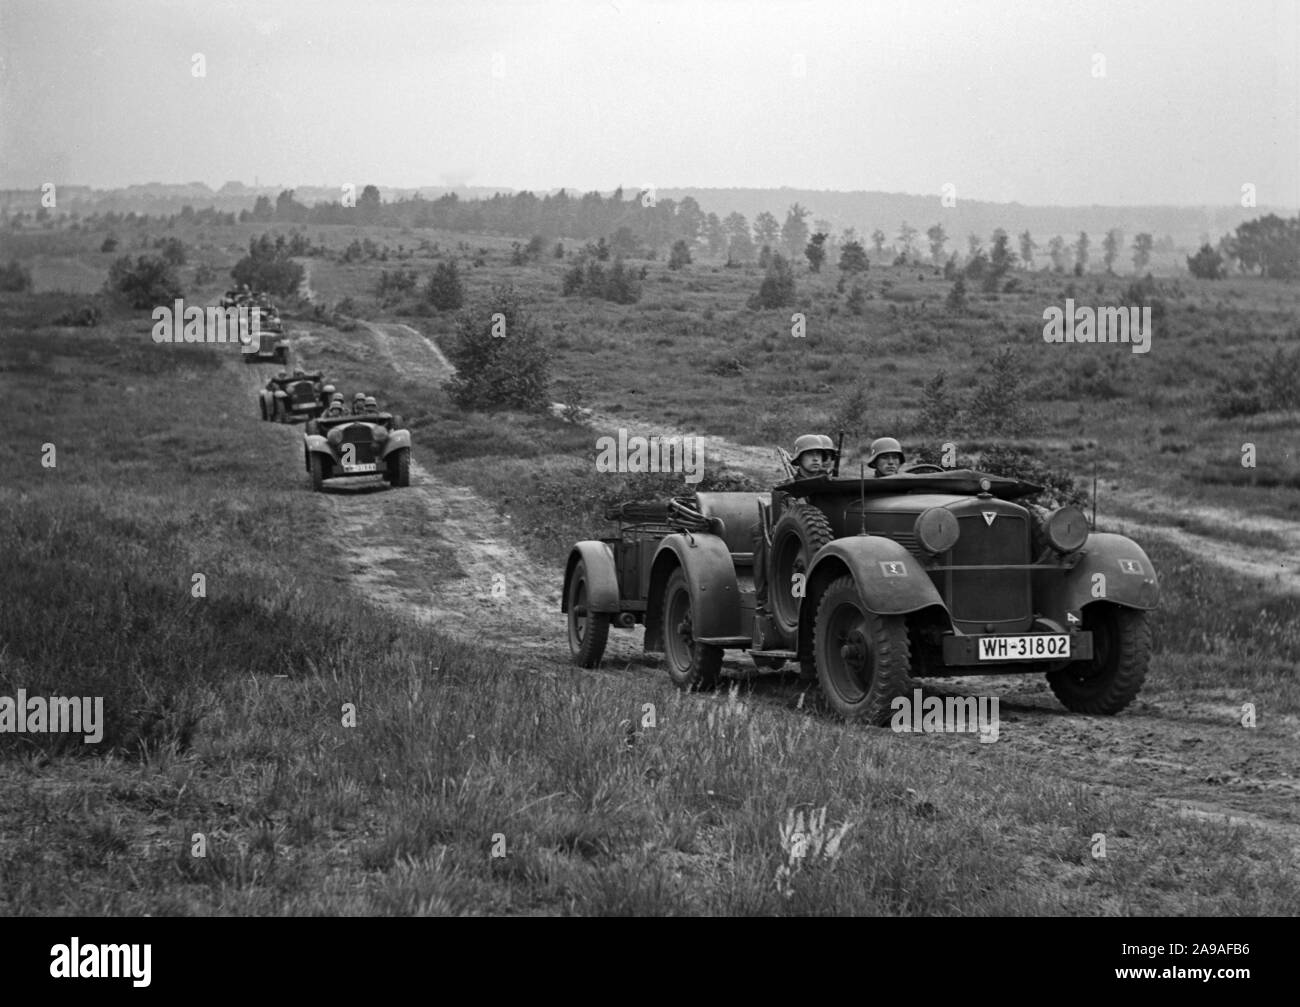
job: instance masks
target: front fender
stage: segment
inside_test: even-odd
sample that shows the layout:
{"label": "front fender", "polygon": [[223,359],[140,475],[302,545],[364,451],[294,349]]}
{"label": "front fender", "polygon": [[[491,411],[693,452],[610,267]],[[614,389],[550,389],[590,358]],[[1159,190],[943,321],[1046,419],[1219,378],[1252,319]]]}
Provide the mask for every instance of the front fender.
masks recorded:
{"label": "front fender", "polygon": [[411,440],[409,431],[403,430],[399,430],[390,433],[380,454],[380,458],[386,458],[391,452],[401,448],[405,448],[409,449],[411,446]]}
{"label": "front fender", "polygon": [[684,570],[691,593],[693,634],[696,638],[736,637],[747,636],[742,630],[740,595],[734,564],[726,542],[716,535],[695,533],[687,534],[679,533],[666,536],[659,544],[652,563],[645,619],[645,651],[663,650],[663,628],[662,623],[664,590],[673,570],[680,567]]}
{"label": "front fender", "polygon": [[304,435],[305,445],[305,449],[308,454],[313,453],[317,453],[325,455],[333,461],[337,460],[325,436],[319,434],[315,435]]}
{"label": "front fender", "polygon": [[581,560],[585,565],[587,580],[587,604],[590,612],[616,613],[620,612],[620,595],[615,562],[612,548],[608,543],[596,540],[578,542],[571,551],[566,564],[560,610],[567,613],[569,609],[569,590],[574,571]]}
{"label": "front fender", "polygon": [[1095,601],[1105,600],[1128,608],[1151,610],[1157,607],[1159,600],[1158,580],[1153,565],[1142,548],[1128,537],[1112,533],[1091,533],[1086,541],[1079,562],[1068,569],[1051,569],[1034,572],[1034,596],[1040,611],[1062,619],[1078,614],[1083,607]]}
{"label": "front fender", "polygon": [[882,615],[906,614],[933,605],[944,605],[939,592],[921,564],[906,548],[893,540],[882,536],[866,535],[838,539],[823,547],[813,559],[807,578],[805,598],[813,598],[834,579],[847,573],[853,576],[864,604],[869,611]]}

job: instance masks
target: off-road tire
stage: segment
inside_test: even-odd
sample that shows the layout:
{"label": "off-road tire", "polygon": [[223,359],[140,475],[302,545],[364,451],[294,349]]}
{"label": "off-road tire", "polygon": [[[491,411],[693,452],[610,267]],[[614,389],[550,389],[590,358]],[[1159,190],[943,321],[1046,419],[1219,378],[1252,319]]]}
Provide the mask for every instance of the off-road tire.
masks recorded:
{"label": "off-road tire", "polygon": [[324,475],[324,464],[321,455],[314,452],[310,454],[309,463],[309,469],[311,480],[312,490],[318,492],[322,491]]}
{"label": "off-road tire", "polygon": [[262,421],[268,421],[269,419],[266,401],[264,398],[259,397],[259,410]]}
{"label": "off-road tire", "polygon": [[567,616],[568,638],[573,661],[579,667],[591,669],[597,667],[604,653],[611,621],[610,613],[592,613],[587,610],[588,598],[587,570],[584,561],[578,561],[569,583],[567,602]]}
{"label": "off-road tire", "polygon": [[834,580],[821,595],[816,614],[813,645],[819,684],[824,698],[833,711],[848,720],[862,720],[877,726],[887,726],[892,715],[891,704],[894,697],[908,694],[910,661],[908,632],[904,616],[880,616],[864,609],[854,579],[847,575]]}
{"label": "off-road tire", "polygon": [[669,676],[678,688],[687,691],[707,691],[716,688],[720,677],[723,652],[722,647],[695,642],[692,632],[692,611],[689,585],[683,570],[679,567],[670,575],[665,589],[663,603],[663,628],[665,657]]}
{"label": "off-road tire", "polygon": [[768,604],[777,627],[788,638],[793,638],[798,629],[799,601],[792,593],[794,573],[806,573],[812,558],[823,546],[833,540],[834,535],[826,516],[814,506],[803,503],[792,503],[773,527],[771,548],[769,553]]}
{"label": "off-road tire", "polygon": [[409,487],[409,475],[410,449],[404,447],[396,450],[387,460],[387,479],[393,487]]}
{"label": "off-road tire", "polygon": [[1093,658],[1089,661],[1076,661],[1059,670],[1048,672],[1046,677],[1053,692],[1064,706],[1073,713],[1113,715],[1126,707],[1136,696],[1142,687],[1148,667],[1151,649],[1151,632],[1146,612],[1124,608],[1105,602],[1091,604],[1084,610],[1082,628],[1093,633]]}

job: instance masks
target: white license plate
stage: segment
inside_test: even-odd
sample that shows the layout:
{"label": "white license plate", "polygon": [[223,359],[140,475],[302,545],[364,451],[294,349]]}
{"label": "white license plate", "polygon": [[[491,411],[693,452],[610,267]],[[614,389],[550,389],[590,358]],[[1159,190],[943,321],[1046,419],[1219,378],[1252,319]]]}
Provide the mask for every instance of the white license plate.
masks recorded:
{"label": "white license plate", "polygon": [[376,463],[363,463],[365,464],[342,465],[344,472],[349,474],[358,473],[374,472],[378,471],[378,467]]}
{"label": "white license plate", "polygon": [[1070,658],[1070,636],[1065,634],[1035,634],[1031,635],[983,637],[978,642],[980,661],[1049,660]]}

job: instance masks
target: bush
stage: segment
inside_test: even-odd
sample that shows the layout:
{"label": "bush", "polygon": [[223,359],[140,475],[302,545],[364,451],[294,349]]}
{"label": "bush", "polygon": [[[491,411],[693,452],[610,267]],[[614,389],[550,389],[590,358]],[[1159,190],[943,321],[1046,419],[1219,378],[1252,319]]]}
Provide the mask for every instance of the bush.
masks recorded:
{"label": "bush", "polygon": [[161,258],[141,255],[133,265],[129,256],[117,259],[110,268],[106,286],[110,291],[123,297],[130,306],[138,309],[149,308],[162,304],[170,304],[182,296],[180,284],[170,265]]}
{"label": "bush", "polygon": [[458,372],[445,384],[454,402],[462,409],[515,408],[538,411],[549,410],[549,362],[547,349],[538,324],[524,312],[522,297],[510,284],[493,288],[487,301],[477,308],[464,311],[457,319],[455,333],[448,349],[448,355]]}
{"label": "bush", "polygon": [[945,300],[945,307],[952,313],[961,313],[965,311],[967,306],[965,282],[959,274]]}
{"label": "bush", "polygon": [[11,292],[24,292],[32,290],[33,284],[31,274],[14,258],[6,267],[0,267],[0,291]]}
{"label": "bush", "polygon": [[463,306],[465,295],[464,286],[460,276],[456,259],[450,259],[437,265],[425,288],[425,299],[439,310],[457,310]]}
{"label": "bush", "polygon": [[264,234],[258,238],[250,239],[248,255],[238,261],[230,272],[237,286],[247,284],[252,291],[264,291],[279,297],[292,297],[298,292],[304,277],[303,267],[290,259],[288,243],[284,235],[279,235],[273,242],[269,234]]}
{"label": "bush", "polygon": [[669,270],[678,270],[692,262],[691,254],[688,246],[685,240],[678,240],[672,245],[668,266]]}
{"label": "bush", "polygon": [[950,394],[946,381],[946,371],[940,370],[928,381],[924,384],[922,394],[922,407],[918,425],[919,432],[938,435],[950,435],[954,429],[959,411],[959,404]]}
{"label": "bush", "polygon": [[855,240],[845,243],[842,247],[837,267],[844,272],[867,272],[869,268],[869,261],[864,248],[860,242]]}
{"label": "bush", "polygon": [[860,316],[864,313],[865,307],[865,295],[863,289],[859,286],[855,284],[850,293],[847,299],[846,304],[851,313],[856,316]]}
{"label": "bush", "polygon": [[834,439],[841,431],[845,433],[847,442],[852,443],[866,439],[870,425],[868,413],[868,393],[865,384],[859,384],[839,398],[827,422],[827,430]]}
{"label": "bush", "polygon": [[158,238],[154,246],[160,249],[160,257],[173,266],[181,266],[186,264],[187,256],[184,243],[177,237]]}
{"label": "bush", "polygon": [[778,253],[774,253],[766,275],[761,284],[757,297],[757,306],[763,308],[776,308],[794,305],[796,297],[796,289],[792,270],[784,258]]}
{"label": "bush", "polygon": [[639,301],[642,291],[640,280],[644,278],[646,271],[643,267],[638,278],[638,274],[625,265],[621,257],[616,258],[613,265],[607,270],[585,251],[565,274],[562,283],[562,292],[564,296],[576,295],[596,297],[622,304],[631,304]]}
{"label": "bush", "polygon": [[409,293],[415,289],[418,279],[416,272],[412,269],[398,269],[393,271],[383,270],[376,286],[376,295],[382,299],[391,294],[399,295]]}
{"label": "bush", "polygon": [[117,250],[119,242],[115,236],[109,235],[104,240],[99,251],[106,253],[111,253]]}
{"label": "bush", "polygon": [[1032,436],[1041,424],[1041,418],[1026,405],[1021,384],[1021,371],[1014,349],[1005,347],[993,357],[991,376],[976,389],[966,410],[965,425],[970,432],[1003,436]]}

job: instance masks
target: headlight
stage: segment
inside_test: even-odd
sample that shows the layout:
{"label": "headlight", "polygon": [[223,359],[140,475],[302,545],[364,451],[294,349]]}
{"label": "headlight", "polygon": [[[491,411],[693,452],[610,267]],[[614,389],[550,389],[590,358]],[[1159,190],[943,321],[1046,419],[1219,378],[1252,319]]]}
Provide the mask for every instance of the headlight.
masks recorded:
{"label": "headlight", "polygon": [[327,442],[335,447],[340,444],[342,440],[343,430],[342,426],[332,428],[327,435]]}
{"label": "headlight", "polygon": [[375,443],[380,444],[386,441],[389,436],[389,432],[381,426],[376,426],[373,430],[373,439]]}
{"label": "headlight", "polygon": [[1051,547],[1058,552],[1064,554],[1076,551],[1083,546],[1088,537],[1090,529],[1084,512],[1076,506],[1066,506],[1055,511],[1048,519],[1045,526],[1045,535]]}
{"label": "headlight", "polygon": [[932,555],[936,555],[950,550],[959,538],[959,529],[956,517],[947,508],[931,507],[918,516],[914,525],[914,532],[916,540],[923,550]]}

